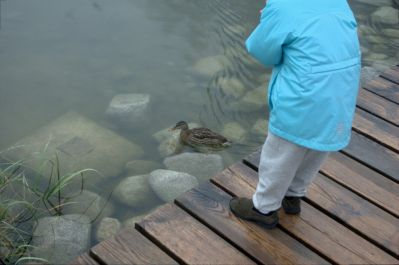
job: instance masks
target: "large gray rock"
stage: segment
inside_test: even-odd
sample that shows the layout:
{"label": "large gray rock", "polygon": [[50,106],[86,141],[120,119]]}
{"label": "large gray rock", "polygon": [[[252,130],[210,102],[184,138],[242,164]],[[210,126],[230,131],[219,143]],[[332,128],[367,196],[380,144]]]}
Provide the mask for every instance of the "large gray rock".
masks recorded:
{"label": "large gray rock", "polygon": [[147,160],[134,160],[127,163],[126,162],[125,171],[126,175],[130,176],[135,175],[148,174],[154,170],[159,169],[163,167],[164,166],[156,162]]}
{"label": "large gray rock", "polygon": [[113,194],[118,201],[128,206],[135,208],[141,208],[145,205],[149,205],[155,203],[157,198],[150,187],[148,181],[148,175],[138,175],[134,176],[128,177],[122,180],[117,186],[114,190]]}
{"label": "large gray rock", "polygon": [[[45,177],[50,177],[52,169],[54,177],[57,169],[52,166],[56,164],[55,154],[57,154],[59,162],[59,170],[61,176],[84,169],[89,168],[96,169],[98,173],[91,171],[84,174],[86,184],[90,184],[94,185],[105,178],[112,177],[116,177],[122,173],[125,163],[134,159],[140,158],[144,153],[141,147],[122,137],[110,130],[99,125],[93,121],[75,112],[69,112],[48,125],[43,127],[31,135],[14,144],[19,148],[14,148],[3,154],[8,160],[15,161],[23,160],[25,166],[34,170],[40,173]],[[81,186],[79,175],[76,178],[76,187]],[[45,163],[52,159],[53,164]]]}
{"label": "large gray rock", "polygon": [[121,125],[131,127],[139,124],[145,121],[149,115],[150,107],[150,95],[146,94],[140,94],[132,93],[130,94],[121,94],[114,96],[109,105],[106,111],[106,115],[111,119],[121,123]]}
{"label": "large gray rock", "polygon": [[166,202],[171,202],[178,197],[183,193],[195,187],[199,184],[197,178],[189,174],[185,173],[168,170],[156,170],[151,172],[149,178],[149,183],[151,187],[160,199]]}
{"label": "large gray rock", "polygon": [[83,190],[79,195],[72,197],[65,201],[63,209],[63,213],[68,214],[75,214],[86,215],[92,221],[103,218],[104,217],[111,216],[114,211],[114,207],[111,202],[96,193],[87,190]]}
{"label": "large gray rock", "polygon": [[215,175],[224,169],[224,165],[223,160],[221,156],[216,154],[189,153],[188,153],[187,152],[181,154],[165,158],[164,163],[165,167],[170,170],[187,173],[196,177],[201,181],[207,180]]}
{"label": "large gray rock", "polygon": [[392,7],[388,6],[383,6],[381,7],[371,15],[372,19],[375,23],[382,23],[392,25],[397,25],[399,22],[399,11],[396,9]]}
{"label": "large gray rock", "polygon": [[102,219],[98,225],[96,233],[96,238],[98,242],[100,242],[109,238],[116,235],[121,229],[122,225],[120,221],[118,220],[119,219],[106,217]]}
{"label": "large gray rock", "polygon": [[77,256],[86,251],[90,243],[90,235],[91,227],[89,218],[83,215],[64,215],[66,216],[46,217],[39,219],[33,234],[32,247],[33,245],[32,256],[43,258],[49,261],[50,264],[68,264]]}

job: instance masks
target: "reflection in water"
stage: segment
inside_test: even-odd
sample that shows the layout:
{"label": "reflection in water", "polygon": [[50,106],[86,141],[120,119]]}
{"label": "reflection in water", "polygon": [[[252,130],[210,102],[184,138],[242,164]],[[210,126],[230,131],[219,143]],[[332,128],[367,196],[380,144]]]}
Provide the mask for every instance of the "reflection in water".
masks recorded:
{"label": "reflection in water", "polygon": [[[258,21],[258,10],[262,8],[263,1],[221,0],[120,0],[116,1],[94,0],[87,1],[71,0],[23,0],[1,1],[0,55],[0,125],[0,149],[4,149],[20,140],[33,142],[54,126],[59,128],[47,147],[57,149],[82,148],[74,135],[79,131],[79,143],[95,140],[97,144],[103,141],[105,146],[122,136],[138,149],[133,153],[133,147],[123,152],[141,154],[114,162],[108,155],[114,149],[102,150],[101,159],[94,160],[117,165],[107,178],[86,185],[90,192],[85,192],[78,198],[82,202],[94,198],[100,206],[116,186],[119,193],[110,197],[109,205],[116,211],[106,211],[114,219],[98,220],[91,227],[92,234],[98,233],[99,227],[120,227],[120,223],[129,224],[161,202],[148,185],[145,176],[153,170],[164,167],[164,157],[180,150],[174,134],[171,138],[166,129],[182,119],[212,129],[230,138],[234,143],[232,147],[218,153],[227,165],[247,155],[263,142],[267,124],[266,88],[270,73],[249,57],[245,50],[244,41]],[[363,64],[381,70],[398,62],[399,25],[382,23],[375,14],[381,7],[352,0],[351,4],[357,16],[363,52]],[[110,102],[117,94],[139,93],[149,95],[152,101],[144,119],[139,121],[125,121],[122,125],[105,114]],[[185,166],[198,167],[192,157],[182,157]],[[68,119],[69,124],[65,124],[65,112],[80,118]],[[85,126],[76,126],[75,121],[89,119]],[[126,190],[121,181],[126,179],[133,190]],[[76,165],[71,159],[67,161],[69,169],[73,170]],[[92,237],[92,243],[112,228]],[[102,138],[98,135],[113,135],[115,132],[119,137]],[[169,162],[175,168],[183,167],[174,160]],[[182,184],[178,175],[167,177]],[[213,168],[218,169],[223,166],[220,160]],[[94,155],[100,150],[87,148]],[[209,161],[202,157],[196,157],[200,162]],[[85,134],[85,130],[96,136]]]}

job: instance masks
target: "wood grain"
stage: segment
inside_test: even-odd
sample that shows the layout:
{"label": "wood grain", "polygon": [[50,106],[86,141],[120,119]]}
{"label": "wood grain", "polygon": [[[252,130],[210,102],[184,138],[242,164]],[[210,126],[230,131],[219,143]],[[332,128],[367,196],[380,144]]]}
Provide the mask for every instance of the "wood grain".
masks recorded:
{"label": "wood grain", "polygon": [[99,263],[92,258],[90,257],[88,253],[84,253],[78,257],[72,262],[71,261],[70,265],[99,265]]}
{"label": "wood grain", "polygon": [[[349,229],[335,221],[305,202],[302,202],[302,211],[300,215],[287,215],[280,211],[280,223],[282,228],[290,234],[300,240],[305,244],[325,257],[339,264],[395,264],[399,262],[398,260],[361,237]],[[244,167],[238,163],[213,178],[212,181],[237,196],[244,197],[250,197],[255,190],[257,179],[257,173],[248,167]]]}
{"label": "wood grain", "polygon": [[321,172],[341,184],[380,207],[389,212],[399,218],[399,184],[392,181],[384,177],[380,174],[352,159],[340,153],[331,153],[327,161],[322,167]]}
{"label": "wood grain", "polygon": [[350,143],[342,152],[360,161],[366,165],[379,172],[385,175],[389,178],[399,183],[399,154],[390,150],[362,135],[352,131],[352,135]]}
{"label": "wood grain", "polygon": [[144,218],[141,222],[137,223],[138,227],[149,236],[160,246],[165,249],[175,257],[179,257],[179,262],[185,264],[255,264],[252,260],[239,251],[193,217],[186,212],[175,205],[171,204],[166,204],[155,211],[151,214]]}
{"label": "wood grain", "polygon": [[360,109],[357,109],[354,117],[353,124],[353,130],[366,136],[372,139],[377,142],[382,144],[398,153],[399,151],[399,127],[382,120],[375,116]]}
{"label": "wood grain", "polygon": [[390,81],[380,77],[379,77],[375,79],[364,84],[363,83],[363,88],[364,88],[393,102],[399,104],[399,85],[396,84]]}
{"label": "wood grain", "polygon": [[130,228],[122,230],[117,236],[106,240],[93,247],[91,250],[91,254],[98,260],[105,264],[175,264],[179,264],[167,255],[148,239],[141,234],[137,230]]}
{"label": "wood grain", "polygon": [[392,68],[385,71],[381,74],[382,77],[394,83],[399,84],[399,67],[396,66]]}
{"label": "wood grain", "polygon": [[252,257],[258,262],[262,264],[325,264],[328,262],[305,247],[296,240],[292,238],[279,229],[269,230],[265,229],[258,225],[251,222],[247,222],[239,219],[232,214],[229,208],[229,202],[232,197],[209,182],[207,182],[176,199],[178,204],[215,231],[227,240],[231,241],[240,249]]}
{"label": "wood grain", "polygon": [[307,195],[307,199],[318,208],[341,220],[353,229],[357,231],[370,240],[374,242],[399,259],[399,219],[353,193],[323,175],[319,174],[309,188]]}
{"label": "wood grain", "polygon": [[394,103],[383,98],[367,90],[360,88],[359,93],[357,100],[357,106],[372,113],[377,116],[387,121],[392,123],[397,126],[399,126],[399,108],[398,104]]}

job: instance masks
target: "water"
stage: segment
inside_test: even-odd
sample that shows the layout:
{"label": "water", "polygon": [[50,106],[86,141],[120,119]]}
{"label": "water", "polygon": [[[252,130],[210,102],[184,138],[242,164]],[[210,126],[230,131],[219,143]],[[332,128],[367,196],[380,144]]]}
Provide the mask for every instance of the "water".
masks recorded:
{"label": "water", "polygon": [[[255,133],[251,128],[259,120],[267,120],[267,103],[254,106],[252,91],[261,86],[265,88],[270,72],[263,69],[246,56],[243,44],[246,37],[258,22],[258,10],[262,8],[262,1],[219,0],[193,0],[117,0],[113,1],[97,0],[7,0],[1,2],[0,59],[0,151],[28,136],[67,112],[73,110],[141,146],[145,151],[143,159],[162,163],[163,159],[158,152],[159,143],[150,135],[183,120],[194,122],[221,132],[226,124],[232,122],[240,124],[247,132],[233,147],[221,153],[227,165],[254,151],[264,140],[264,133]],[[371,15],[379,7],[356,1],[350,1],[359,22],[364,64],[381,70],[398,62],[399,28],[397,24],[387,25],[372,19]],[[152,109],[144,126],[126,129],[116,126],[104,114],[113,96],[123,93],[145,93],[151,95]],[[224,68],[210,75],[200,74],[195,66],[201,59],[213,56],[223,58]],[[155,207],[144,202],[142,208],[133,214],[126,214],[130,209],[115,201],[112,195],[110,201],[118,209],[112,216],[122,219],[147,212]],[[100,184],[96,189],[108,194],[117,183],[126,177],[122,173],[111,181]],[[226,83],[239,79],[236,90],[226,90]],[[241,99],[247,95],[247,103]],[[91,244],[97,243],[94,236]]]}

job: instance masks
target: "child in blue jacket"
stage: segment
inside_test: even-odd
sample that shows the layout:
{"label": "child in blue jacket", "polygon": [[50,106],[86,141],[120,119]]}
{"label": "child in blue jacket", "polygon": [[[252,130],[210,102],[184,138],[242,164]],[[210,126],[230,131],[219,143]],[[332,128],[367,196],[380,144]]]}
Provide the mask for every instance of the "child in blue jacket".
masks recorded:
{"label": "child in blue jacket", "polygon": [[235,198],[231,200],[230,207],[233,213],[244,219],[261,222],[267,227],[272,228],[278,224],[277,210],[282,206],[287,214],[296,214],[300,212],[300,198],[305,196],[307,188],[328,156],[328,152],[340,150],[346,146],[350,140],[352,121],[355,109],[360,76],[361,60],[356,21],[346,0],[307,0],[298,2],[297,0],[268,0],[265,7],[261,12],[260,23],[246,41],[248,52],[265,66],[273,66],[273,71],[268,90],[270,115],[268,136],[262,149],[259,171],[259,182],[255,193],[251,199],[243,198]]}

